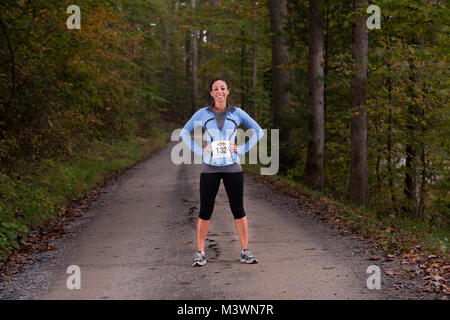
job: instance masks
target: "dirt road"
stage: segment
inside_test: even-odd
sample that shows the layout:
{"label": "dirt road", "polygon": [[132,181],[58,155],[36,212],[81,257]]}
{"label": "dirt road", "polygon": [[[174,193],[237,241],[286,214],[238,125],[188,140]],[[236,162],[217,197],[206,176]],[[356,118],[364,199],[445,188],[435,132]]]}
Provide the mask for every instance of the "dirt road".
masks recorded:
{"label": "dirt road", "polygon": [[[58,250],[42,258],[36,265],[17,279],[13,290],[5,290],[3,295],[24,299],[380,299],[389,298],[386,281],[382,275],[381,290],[369,290],[365,282],[370,275],[366,273],[367,267],[378,262],[368,260],[370,246],[350,236],[344,237],[306,212],[291,198],[275,193],[266,186],[258,183],[250,176],[245,175],[244,204],[249,221],[250,247],[259,260],[260,264],[248,265],[239,262],[240,245],[224,188],[222,183],[217,197],[206,248],[208,263],[203,267],[191,268],[195,244],[195,225],[199,208],[199,178],[201,165],[173,165],[169,157],[173,144],[169,144],[154,156],[129,170],[113,185],[106,188],[98,204],[72,228],[70,232],[56,244]],[[69,275],[65,272],[70,265],[80,266],[81,274],[81,289],[69,290],[65,284]]]}

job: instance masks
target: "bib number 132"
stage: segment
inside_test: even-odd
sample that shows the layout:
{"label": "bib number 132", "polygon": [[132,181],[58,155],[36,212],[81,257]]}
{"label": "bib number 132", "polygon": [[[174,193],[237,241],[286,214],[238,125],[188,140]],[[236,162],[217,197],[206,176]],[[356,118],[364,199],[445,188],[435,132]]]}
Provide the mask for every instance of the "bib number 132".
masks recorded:
{"label": "bib number 132", "polygon": [[213,158],[219,158],[231,156],[229,152],[229,141],[213,141],[212,144]]}

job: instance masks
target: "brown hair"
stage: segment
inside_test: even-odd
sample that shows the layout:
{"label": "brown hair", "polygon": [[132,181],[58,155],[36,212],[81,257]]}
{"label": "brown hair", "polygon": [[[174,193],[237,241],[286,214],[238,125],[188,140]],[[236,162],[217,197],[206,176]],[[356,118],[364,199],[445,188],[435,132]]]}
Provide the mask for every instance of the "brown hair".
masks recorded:
{"label": "brown hair", "polygon": [[212,91],[212,87],[214,83],[215,82],[220,80],[221,81],[225,82],[227,85],[228,87],[227,81],[221,78],[215,78],[211,80],[210,81],[209,85],[210,89],[210,93]]}

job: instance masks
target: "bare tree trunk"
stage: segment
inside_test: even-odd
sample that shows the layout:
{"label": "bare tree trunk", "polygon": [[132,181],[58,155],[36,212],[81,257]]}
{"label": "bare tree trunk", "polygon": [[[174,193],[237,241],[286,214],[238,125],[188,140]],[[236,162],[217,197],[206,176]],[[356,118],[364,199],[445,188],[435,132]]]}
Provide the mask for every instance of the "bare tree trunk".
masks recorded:
{"label": "bare tree trunk", "polygon": [[305,177],[305,184],[311,187],[322,189],[324,180],[324,129],[325,125],[324,114],[324,83],[323,79],[324,75],[323,62],[323,33],[321,5],[321,1],[317,0],[309,0],[309,62],[308,71],[309,93],[309,109],[311,113],[311,117],[309,121],[309,129],[311,137],[308,148]]}
{"label": "bare tree trunk", "polygon": [[[352,110],[351,127],[351,155],[350,178],[350,201],[364,206],[368,206],[368,178],[367,155],[367,129],[366,96],[367,65],[368,43],[368,30],[366,26],[366,17],[358,14],[353,25],[352,57],[354,62],[351,85],[351,106]],[[353,0],[354,10],[358,10],[367,4],[367,0]]]}

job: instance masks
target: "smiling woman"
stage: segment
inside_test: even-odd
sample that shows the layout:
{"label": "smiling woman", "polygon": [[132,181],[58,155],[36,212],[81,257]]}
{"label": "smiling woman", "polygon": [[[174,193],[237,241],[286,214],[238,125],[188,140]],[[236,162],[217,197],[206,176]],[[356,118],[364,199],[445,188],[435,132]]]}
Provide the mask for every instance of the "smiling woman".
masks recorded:
{"label": "smiling woman", "polygon": [[[194,258],[193,266],[203,266],[206,262],[204,247],[210,223],[210,219],[214,208],[214,203],[222,178],[226,191],[242,248],[240,261],[244,263],[258,263],[257,259],[253,256],[248,248],[248,223],[243,204],[243,172],[239,160],[238,154],[244,154],[250,150],[264,134],[259,125],[244,111],[227,103],[227,98],[230,92],[224,79],[217,78],[210,81],[210,94],[214,100],[213,104],[197,111],[186,124],[181,132],[180,138],[197,154],[203,156],[202,172],[200,178],[200,211],[197,223],[197,251]],[[242,146],[238,146],[234,143],[237,127],[241,124],[254,131],[253,136]],[[191,140],[190,134],[199,123],[207,134],[207,146],[203,149]]]}
{"label": "smiling woman", "polygon": [[224,79],[216,78],[210,82],[210,88],[211,96],[214,98],[215,102],[215,107],[218,112],[224,111],[226,99],[229,94],[229,91],[226,83]]}

